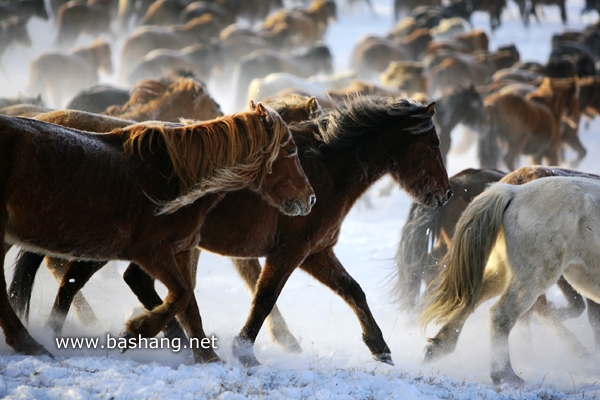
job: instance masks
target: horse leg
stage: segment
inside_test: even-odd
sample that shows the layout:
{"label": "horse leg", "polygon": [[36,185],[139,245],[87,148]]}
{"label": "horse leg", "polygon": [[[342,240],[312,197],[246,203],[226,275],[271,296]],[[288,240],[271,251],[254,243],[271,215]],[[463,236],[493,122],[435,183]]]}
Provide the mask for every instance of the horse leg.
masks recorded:
{"label": "horse leg", "polygon": [[[297,340],[290,331],[276,304],[275,304],[266,319],[267,326],[273,340],[281,346],[287,351],[293,353],[298,353],[302,352],[302,348]],[[231,258],[237,272],[242,278],[251,294],[255,295],[256,283],[260,276],[262,269],[257,259],[247,259]]]}
{"label": "horse leg", "polygon": [[[439,331],[434,338],[428,338],[428,344],[425,348],[422,363],[428,363],[436,360],[455,351],[456,346],[465,322],[470,315],[469,313],[463,313],[463,315],[447,322]],[[484,274],[481,294],[475,306],[475,309],[480,306],[483,302],[495,297],[502,293],[507,278],[505,262],[497,258],[493,251]]]}
{"label": "horse leg", "polygon": [[200,314],[193,292],[194,288],[192,281],[192,251],[188,250],[173,254],[170,245],[166,244],[154,252],[144,252],[148,261],[141,259],[136,260],[149,274],[162,282],[168,288],[168,294],[161,305],[130,320],[127,324],[123,336],[128,339],[139,337],[155,337],[176,315],[188,335],[195,362],[213,362],[221,360],[210,346],[205,347],[204,343],[208,340],[203,330]]}
{"label": "horse leg", "polygon": [[60,335],[71,304],[76,293],[80,291],[88,281],[94,273],[95,273],[107,263],[103,261],[98,262],[90,261],[69,261],[65,263],[66,271],[62,278],[59,288],[51,313],[48,323],[52,328],[56,335]]}
{"label": "horse leg", "polygon": [[563,123],[563,135],[562,139],[564,143],[571,147],[573,150],[577,152],[577,160],[571,162],[569,166],[572,168],[577,168],[579,164],[587,154],[587,150],[585,148],[582,144],[579,138],[577,129],[572,127],[567,124]]}
{"label": "horse leg", "polygon": [[215,352],[211,345],[206,345],[206,342],[210,343],[203,329],[202,321],[197,303],[193,294],[193,290],[196,282],[192,282],[192,278],[195,278],[195,267],[194,263],[197,264],[198,259],[193,256],[193,250],[178,253],[176,256],[181,274],[185,279],[191,288],[191,293],[192,297],[183,311],[176,315],[188,336],[190,341],[190,347],[194,356],[195,362],[218,362],[221,360]]}
{"label": "horse leg", "polygon": [[561,19],[563,25],[566,25],[567,23],[567,15],[566,13],[565,0],[561,1],[559,5],[560,9]]}
{"label": "horse leg", "polygon": [[585,303],[582,296],[569,284],[563,276],[561,276],[557,283],[569,305],[563,308],[553,310],[553,313],[558,317],[560,321],[579,317],[585,311]]}
{"label": "horse leg", "polygon": [[600,304],[588,298],[586,298],[588,309],[588,319],[592,328],[594,336],[595,342],[595,347],[596,351],[600,351]]}
{"label": "horse leg", "polygon": [[[9,301],[7,291],[7,287],[4,269],[5,253],[0,251],[0,324],[5,336],[6,343],[19,353],[30,355],[47,355],[53,357],[47,350],[32,337],[17,316]],[[5,207],[0,212],[0,232],[2,243],[5,243],[5,234],[8,221],[8,213]],[[7,162],[3,160],[2,166],[5,171],[7,167]],[[5,195],[2,191],[0,198],[5,201]]]}
{"label": "horse leg", "polygon": [[253,347],[255,341],[261,327],[274,306],[281,291],[287,280],[296,267],[303,262],[303,254],[288,254],[281,252],[268,256],[256,286],[256,291],[248,318],[244,326],[234,340],[232,348],[233,355],[245,366],[251,366],[260,365],[254,354]]}
{"label": "horse leg", "polygon": [[[123,276],[123,278],[132,291],[147,310],[153,310],[164,302],[156,291],[154,285],[155,281],[140,266],[135,263],[130,263]],[[183,329],[177,320],[173,318],[167,325],[163,331],[165,337],[171,339],[178,338],[182,340],[187,340],[187,337]]]}
{"label": "horse leg", "polygon": [[557,314],[550,307],[545,295],[541,295],[537,300],[533,307],[536,314],[540,319],[556,333],[559,337],[567,342],[571,348],[572,351],[581,357],[585,357],[589,355],[587,350],[570,330],[567,329],[561,321]]}
{"label": "horse leg", "polygon": [[382,333],[373,316],[368,306],[365,294],[358,283],[350,276],[333,252],[332,248],[329,248],[309,256],[300,267],[302,269],[312,275],[316,279],[328,287],[341,297],[352,309],[358,318],[362,328],[363,334],[363,340],[371,352],[375,360],[392,365],[391,352],[383,337]]}
{"label": "horse leg", "polygon": [[537,297],[529,288],[523,287],[513,280],[508,285],[506,290],[502,295],[497,303],[490,308],[491,330],[492,359],[491,364],[491,378],[494,385],[499,385],[505,383],[515,386],[522,386],[524,382],[513,370],[510,360],[508,341],[509,334],[519,317],[533,305]]}
{"label": "horse leg", "polygon": [[[79,321],[86,326],[92,325],[98,322],[98,319],[93,310],[83,295],[80,290],[75,293],[73,298],[72,305],[75,313]],[[69,264],[66,260],[50,257],[46,258],[46,266],[60,286],[63,280],[63,276],[64,276]],[[57,301],[59,295],[57,293]],[[95,273],[95,270],[90,273]],[[59,286],[59,292],[61,290]]]}

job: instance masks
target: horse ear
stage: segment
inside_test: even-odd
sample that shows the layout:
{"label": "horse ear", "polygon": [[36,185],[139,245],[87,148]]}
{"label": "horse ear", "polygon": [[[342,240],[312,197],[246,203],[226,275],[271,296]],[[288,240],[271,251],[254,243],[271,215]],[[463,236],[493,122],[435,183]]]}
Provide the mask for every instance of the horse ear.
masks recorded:
{"label": "horse ear", "polygon": [[425,112],[428,114],[434,114],[435,110],[434,111],[435,102],[431,102],[426,108]]}
{"label": "horse ear", "polygon": [[306,105],[307,113],[310,119],[314,119],[320,117],[323,113],[322,109],[315,96],[311,96],[307,101]]}
{"label": "horse ear", "polygon": [[273,123],[272,117],[261,102],[259,102],[256,106],[256,112],[263,123],[266,127],[270,127],[274,124]]}
{"label": "horse ear", "polygon": [[254,101],[252,100],[250,100],[249,103],[250,110],[253,111],[256,109],[256,105]]}

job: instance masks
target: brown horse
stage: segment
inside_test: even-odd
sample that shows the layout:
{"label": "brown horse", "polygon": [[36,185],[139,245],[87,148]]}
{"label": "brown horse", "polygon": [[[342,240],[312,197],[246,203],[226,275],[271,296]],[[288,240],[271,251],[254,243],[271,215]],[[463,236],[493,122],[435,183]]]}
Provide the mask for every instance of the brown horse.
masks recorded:
{"label": "brown horse", "polygon": [[87,46],[73,49],[69,53],[55,52],[44,52],[29,63],[29,92],[33,94],[41,94],[45,101],[55,107],[59,107],[80,90],[98,82],[98,70],[108,74],[112,73],[111,51],[109,44],[100,38]]}
{"label": "brown horse", "polygon": [[576,94],[577,88],[576,81],[572,79],[559,79],[545,78],[538,88],[524,96],[519,93],[504,89],[490,95],[484,99],[484,111],[489,124],[489,129],[486,135],[482,135],[480,140],[486,142],[486,146],[481,145],[482,152],[480,158],[482,166],[495,168],[497,163],[499,150],[497,142],[505,143],[507,148],[504,161],[510,170],[515,170],[517,157],[522,154],[532,155],[532,164],[541,164],[542,158],[546,159],[549,165],[557,165],[559,160],[559,152],[562,142],[560,129],[562,117],[566,113],[569,118],[579,118],[579,110]]}
{"label": "brown horse", "polygon": [[277,111],[285,122],[288,124],[295,122],[300,122],[313,119],[318,119],[326,115],[314,95],[310,97],[294,94],[284,97],[278,97],[264,100],[263,102]]}
{"label": "brown horse", "polygon": [[479,53],[474,55],[458,53],[454,53],[454,55],[446,55],[443,60],[437,65],[431,68],[427,73],[429,94],[435,98],[459,85],[481,85],[497,71],[501,69],[510,67],[519,60],[519,54],[515,46],[508,46],[493,53]]}
{"label": "brown horse", "polygon": [[330,20],[335,20],[337,17],[337,8],[336,3],[332,0],[314,0],[307,8],[293,9],[281,9],[267,16],[261,25],[261,29],[266,30],[272,30],[281,25],[288,25],[291,31],[290,36],[296,45],[309,47],[314,45],[315,43],[323,40]]}
{"label": "brown horse", "polygon": [[208,42],[213,38],[217,37],[219,32],[222,28],[221,23],[211,16],[207,15],[190,21],[184,25],[172,25],[168,27],[154,26],[146,26],[138,28],[129,36],[126,38],[121,50],[121,67],[119,71],[120,81],[125,82],[128,74],[137,61],[151,51],[157,49],[165,49],[178,50],[188,46]]}
{"label": "brown horse", "polygon": [[442,50],[448,50],[461,53],[471,54],[478,51],[489,51],[489,39],[486,33],[480,29],[474,29],[468,32],[457,34],[452,40],[440,40],[429,43],[427,47],[426,54],[430,54]]}
{"label": "brown horse", "polygon": [[[299,267],[333,290],[347,302],[359,318],[365,342],[376,360],[391,363],[390,351],[368,307],[364,293],[356,281],[349,275],[335,255],[333,248],[338,239],[342,222],[354,203],[376,180],[388,172],[416,200],[429,206],[442,206],[450,198],[451,192],[439,150],[439,141],[432,121],[433,105],[427,106],[404,99],[375,101],[358,98],[343,108],[338,108],[321,120],[292,124],[290,128],[298,145],[300,160],[320,200],[307,217],[296,219],[278,216],[276,211],[258,196],[247,190],[227,193],[208,215],[201,231],[199,246],[212,252],[233,257],[236,267],[252,291],[256,290],[250,317],[234,343],[234,354],[246,365],[257,364],[252,345],[266,317],[271,311],[288,277]],[[123,277],[148,309],[153,309],[163,302],[154,290],[150,278],[132,263]],[[60,313],[66,313],[74,293],[82,287],[91,275],[92,268],[77,268],[78,262],[72,264],[63,278],[64,283],[76,276],[74,284],[61,286],[58,296],[67,297],[54,303],[65,307]],[[299,346],[280,319],[276,324],[281,334],[281,341],[293,348]],[[247,206],[253,209],[254,214],[242,216],[239,211]],[[263,272],[256,257],[267,257]],[[32,281],[16,280],[16,285],[31,286]],[[28,299],[19,298],[23,310]],[[39,259],[36,264],[28,267],[38,269]],[[27,272],[23,276],[36,276]]]}
{"label": "brown horse", "polygon": [[404,91],[410,94],[417,92],[423,93],[427,93],[427,84],[424,74],[424,66],[421,62],[409,61],[392,61],[383,72],[379,76],[380,83],[388,87],[392,87],[396,89]]}
{"label": "brown horse", "polygon": [[[87,265],[99,264],[95,260],[125,259],[134,261],[148,273],[165,284],[170,292],[161,306],[130,321],[126,333],[133,338],[154,336],[177,314],[189,337],[205,338],[197,305],[194,299],[190,257],[199,238],[200,228],[207,212],[222,199],[224,192],[250,188],[274,210],[289,215],[307,215],[315,202],[314,193],[300,166],[295,144],[285,123],[273,109],[258,104],[254,110],[186,126],[159,123],[137,124],[105,134],[92,134],[34,120],[3,117],[5,162],[2,190],[5,206],[1,219],[5,241],[33,250],[88,260]],[[28,333],[14,313],[3,288],[0,292],[0,321],[8,344],[17,351],[28,354],[48,353]],[[193,349],[195,362],[215,361],[219,359],[212,349]],[[80,196],[66,195],[62,178],[79,188]]]}
{"label": "brown horse", "polygon": [[201,82],[188,78],[180,78],[171,84],[167,85],[157,81],[149,80],[142,81],[132,88],[130,100],[122,106],[112,106],[101,114],[138,121],[154,120],[174,122],[179,122],[180,117],[195,120],[209,120],[222,115],[220,107],[209,94],[206,88]]}
{"label": "brown horse", "polygon": [[423,57],[425,48],[431,40],[431,36],[426,28],[416,30],[406,37],[398,39],[389,39],[384,37],[368,36],[358,41],[352,52],[351,59],[351,66],[357,73],[357,77],[364,79],[370,78],[374,74],[378,74],[384,71],[392,61],[420,61]]}
{"label": "brown horse", "polygon": [[111,16],[110,4],[112,0],[89,0],[86,2],[79,0],[73,0],[62,5],[59,10],[57,20],[57,26],[58,34],[56,40],[56,45],[63,48],[70,48],[81,34],[87,34],[93,37],[99,36],[104,33],[113,35],[110,28]]}

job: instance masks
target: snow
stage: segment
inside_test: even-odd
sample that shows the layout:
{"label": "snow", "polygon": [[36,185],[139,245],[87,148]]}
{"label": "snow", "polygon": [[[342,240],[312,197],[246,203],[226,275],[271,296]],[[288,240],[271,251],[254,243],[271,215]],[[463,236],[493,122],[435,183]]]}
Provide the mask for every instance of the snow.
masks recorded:
{"label": "snow", "polygon": [[[199,263],[196,296],[208,336],[217,336],[217,352],[226,362],[218,365],[193,365],[187,351],[136,349],[122,354],[116,349],[58,349],[46,321],[58,286],[46,269],[41,268],[34,291],[29,329],[31,333],[55,355],[55,359],[17,355],[0,339],[0,396],[13,399],[77,399],[100,398],[125,399],[158,398],[281,399],[431,399],[442,398],[465,399],[578,399],[600,397],[600,361],[593,357],[582,360],[571,354],[565,344],[534,318],[529,337],[527,330],[515,328],[510,340],[513,367],[526,381],[524,388],[494,387],[489,377],[490,352],[487,310],[493,301],[478,309],[467,321],[455,353],[433,364],[421,365],[420,359],[427,337],[435,334],[437,327],[429,327],[426,334],[406,316],[400,313],[390,299],[394,256],[401,228],[407,216],[410,199],[399,189],[394,189],[389,197],[376,195],[389,183],[385,178],[370,191],[372,209],[360,201],[344,221],[336,253],[351,275],[362,285],[373,313],[391,349],[395,367],[375,362],[362,341],[360,326],[347,305],[329,290],[302,272],[293,273],[277,303],[291,330],[301,342],[303,352],[297,355],[286,353],[271,341],[265,328],[258,337],[254,351],[262,365],[247,370],[231,357],[231,342],[247,318],[250,298],[227,258],[204,252]],[[117,337],[129,310],[138,304],[121,278],[126,263],[114,262],[91,279],[82,291],[102,322],[94,326],[82,326],[70,313],[63,332],[64,337],[106,338],[107,334]],[[338,21],[331,25],[326,40],[334,52],[336,71],[346,70],[353,45],[363,35],[369,33],[381,34],[392,27],[391,0],[374,0],[376,16],[359,4],[352,8],[341,4]],[[503,17],[503,25],[491,36],[491,49],[510,43],[516,43],[523,60],[545,61],[550,51],[550,34],[563,31],[557,7],[545,7],[543,22],[525,29],[519,20],[516,6],[511,2]],[[3,96],[26,92],[28,61],[51,44],[54,38],[51,24],[34,20],[30,24],[34,45],[31,49],[15,48],[9,50],[2,61],[4,73],[0,77]],[[579,167],[584,171],[600,174],[600,166],[593,157],[600,152],[600,122],[595,121],[580,134],[589,154]],[[449,176],[467,167],[478,167],[473,146],[464,153],[451,152],[448,165]],[[598,19],[597,15],[579,16],[583,0],[568,1],[569,29],[578,29]],[[586,315],[566,323],[589,349],[593,349],[593,338]],[[228,112],[231,102],[230,91],[212,85],[211,92]],[[474,26],[488,30],[487,14],[475,13]],[[10,251],[5,274],[10,281],[15,250]],[[553,288],[548,295],[553,302],[564,302],[557,288]],[[116,41],[113,51],[117,54],[122,41]],[[115,82],[115,76],[102,78],[107,82]],[[458,128],[453,134],[459,138],[462,131]],[[92,39],[83,37],[81,44]]]}

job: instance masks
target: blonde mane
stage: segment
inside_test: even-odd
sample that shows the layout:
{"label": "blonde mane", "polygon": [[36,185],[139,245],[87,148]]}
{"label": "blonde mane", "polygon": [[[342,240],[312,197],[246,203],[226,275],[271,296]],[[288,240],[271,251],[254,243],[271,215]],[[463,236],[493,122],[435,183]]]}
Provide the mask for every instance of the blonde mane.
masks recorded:
{"label": "blonde mane", "polygon": [[157,214],[167,214],[192,203],[203,195],[216,192],[237,190],[249,186],[260,187],[267,173],[270,173],[283,141],[289,134],[288,127],[273,109],[259,104],[255,110],[225,116],[217,119],[179,127],[174,127],[158,122],[139,123],[122,129],[129,134],[123,145],[126,155],[132,155],[136,151],[143,157],[147,148],[144,144],[159,140],[168,153],[172,166],[172,176],[177,178],[179,185],[179,193],[176,199],[166,202],[156,202],[161,206]]}

